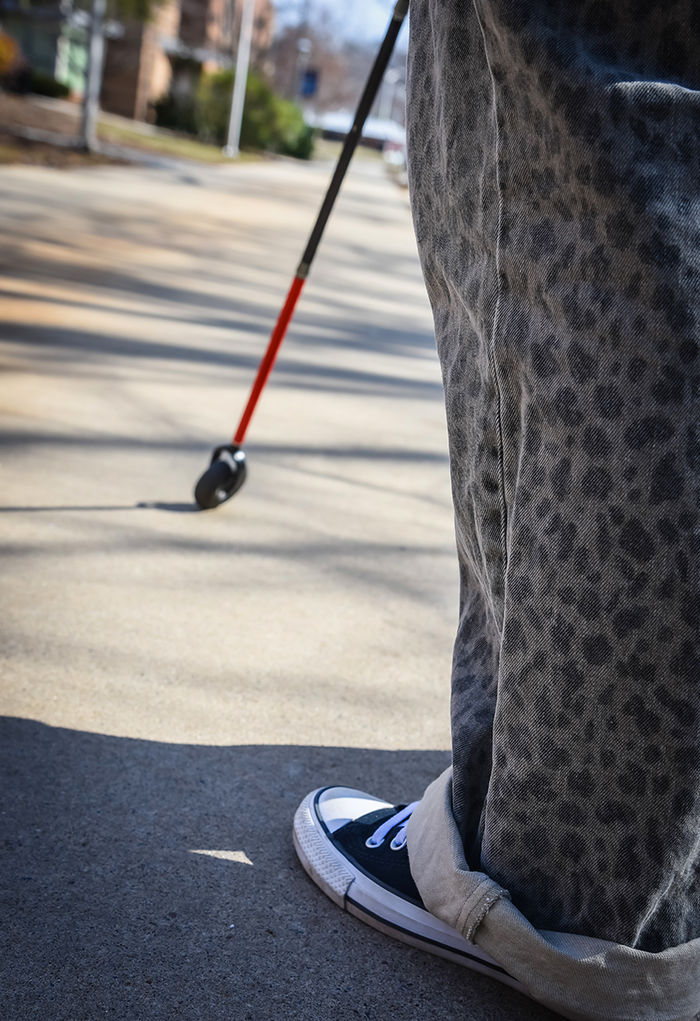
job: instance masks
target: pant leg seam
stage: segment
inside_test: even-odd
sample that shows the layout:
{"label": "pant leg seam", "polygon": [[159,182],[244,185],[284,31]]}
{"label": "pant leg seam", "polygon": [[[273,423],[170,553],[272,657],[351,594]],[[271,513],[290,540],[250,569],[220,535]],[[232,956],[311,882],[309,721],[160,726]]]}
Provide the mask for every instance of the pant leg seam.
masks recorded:
{"label": "pant leg seam", "polygon": [[498,196],[498,219],[496,235],[496,297],[489,349],[489,355],[496,394],[499,468],[500,476],[501,542],[503,563],[502,572],[502,582],[505,587],[508,562],[507,537],[508,529],[508,516],[506,500],[505,464],[503,430],[502,391],[496,356],[496,333],[501,303],[502,287],[500,260],[500,252],[503,217],[503,202],[500,184],[500,127],[498,121],[497,86],[491,65],[482,18],[476,0],[472,0],[475,14],[483,40],[485,58],[492,86],[494,119],[496,136],[496,184]]}

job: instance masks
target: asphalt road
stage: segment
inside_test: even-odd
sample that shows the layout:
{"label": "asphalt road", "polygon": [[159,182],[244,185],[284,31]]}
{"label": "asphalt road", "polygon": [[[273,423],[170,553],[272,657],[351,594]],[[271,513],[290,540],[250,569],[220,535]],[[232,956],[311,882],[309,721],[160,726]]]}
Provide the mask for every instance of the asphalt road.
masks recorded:
{"label": "asphalt road", "polygon": [[250,478],[233,501],[207,514],[194,511],[191,491],[215,444],[229,441],[324,190],[330,168],[280,161],[228,168],[104,168],[64,171],[16,166],[0,170],[0,330],[0,520],[2,528],[2,936],[0,1016],[12,1021],[345,1019],[532,1021],[553,1016],[505,987],[390,941],[339,911],[305,878],[292,852],[290,830],[294,808],[310,788],[341,781],[399,801],[414,799],[449,760],[448,687],[457,584],[440,379],[406,198],[376,162],[355,163],[246,443]]}

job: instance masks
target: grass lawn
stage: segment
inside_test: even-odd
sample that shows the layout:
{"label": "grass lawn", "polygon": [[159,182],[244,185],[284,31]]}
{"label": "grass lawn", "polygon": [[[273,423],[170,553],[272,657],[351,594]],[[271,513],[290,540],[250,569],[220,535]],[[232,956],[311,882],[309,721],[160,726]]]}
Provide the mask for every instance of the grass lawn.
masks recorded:
{"label": "grass lawn", "polygon": [[[66,145],[54,145],[50,135],[61,135],[66,139],[77,138],[80,128],[80,106],[76,103],[53,103],[39,97],[19,97],[0,91],[0,164],[29,163],[55,167],[71,167],[123,162],[100,154],[88,154]],[[223,165],[232,162],[252,162],[267,158],[262,152],[243,152],[233,161],[224,155],[219,146],[203,143],[189,136],[104,114],[98,119],[98,138],[104,142],[167,157],[187,159],[203,163]],[[316,138],[313,160],[330,162],[338,159],[342,146],[341,142]],[[377,150],[359,145],[354,160],[379,160],[382,156]],[[31,137],[32,131],[37,135],[36,140]]]}
{"label": "grass lawn", "polygon": [[110,163],[121,162],[96,154],[89,154],[65,147],[15,137],[0,130],[0,166],[19,163],[59,168],[92,165],[102,165]]}
{"label": "grass lawn", "polygon": [[[205,144],[193,138],[169,132],[159,132],[150,133],[100,120],[98,127],[98,137],[104,141],[140,149],[169,156],[190,159],[208,163],[224,163],[231,162],[230,158],[226,157],[218,146]],[[261,158],[257,154],[241,153],[238,158],[243,162]]]}
{"label": "grass lawn", "polygon": [[[211,163],[225,163],[232,161],[223,154],[220,147],[203,143],[193,138],[173,132],[160,130],[149,132],[100,120],[98,131],[99,137],[105,141],[147,150],[153,152]],[[316,138],[313,160],[336,160],[341,152],[342,142]],[[381,160],[381,153],[375,149],[358,145],[353,159]],[[236,161],[251,162],[266,158],[264,153],[242,151]]]}

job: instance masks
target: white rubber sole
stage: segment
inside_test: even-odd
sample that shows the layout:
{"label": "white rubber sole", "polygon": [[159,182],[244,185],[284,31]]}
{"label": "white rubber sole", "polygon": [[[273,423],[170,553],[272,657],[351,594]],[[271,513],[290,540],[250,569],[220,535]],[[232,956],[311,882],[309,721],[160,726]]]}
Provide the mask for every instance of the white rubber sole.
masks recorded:
{"label": "white rubber sole", "polygon": [[495,961],[473,944],[466,941],[460,933],[423,909],[371,880],[351,863],[330,841],[317,814],[316,803],[324,788],[309,793],[298,808],[294,818],[293,837],[295,851],[305,871],[317,886],[340,907],[377,930],[402,942],[492,977],[522,992],[527,990]]}

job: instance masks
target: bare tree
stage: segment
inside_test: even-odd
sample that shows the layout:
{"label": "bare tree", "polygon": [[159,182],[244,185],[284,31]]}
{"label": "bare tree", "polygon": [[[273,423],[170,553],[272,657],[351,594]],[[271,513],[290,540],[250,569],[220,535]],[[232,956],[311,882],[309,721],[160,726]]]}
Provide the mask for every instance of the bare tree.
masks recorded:
{"label": "bare tree", "polygon": [[[295,24],[284,28],[274,41],[270,51],[270,75],[277,91],[293,99],[298,99],[303,64],[317,73],[317,91],[311,103],[316,112],[343,109],[353,109],[360,95],[375,56],[375,48],[372,44],[346,41],[337,27],[337,19],[322,9],[311,24]],[[392,60],[391,66],[397,73],[393,83],[399,96],[405,73],[405,56],[399,52]],[[307,39],[310,45],[304,61],[300,61],[300,43]],[[398,101],[392,104],[393,115],[398,118],[403,111]]]}

